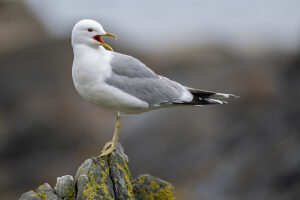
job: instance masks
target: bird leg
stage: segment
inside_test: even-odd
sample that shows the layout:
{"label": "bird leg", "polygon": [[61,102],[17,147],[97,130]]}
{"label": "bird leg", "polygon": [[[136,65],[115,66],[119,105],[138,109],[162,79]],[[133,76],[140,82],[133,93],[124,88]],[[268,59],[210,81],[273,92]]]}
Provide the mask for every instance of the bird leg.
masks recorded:
{"label": "bird leg", "polygon": [[106,142],[104,147],[103,148],[102,152],[108,148],[108,147],[112,145],[112,141],[108,142]]}
{"label": "bird leg", "polygon": [[117,122],[116,120],[114,135],[111,141],[106,143],[102,151],[101,152],[100,157],[105,156],[109,154],[114,150],[115,150],[118,139],[119,130],[121,126],[121,118],[118,112],[117,115]]}

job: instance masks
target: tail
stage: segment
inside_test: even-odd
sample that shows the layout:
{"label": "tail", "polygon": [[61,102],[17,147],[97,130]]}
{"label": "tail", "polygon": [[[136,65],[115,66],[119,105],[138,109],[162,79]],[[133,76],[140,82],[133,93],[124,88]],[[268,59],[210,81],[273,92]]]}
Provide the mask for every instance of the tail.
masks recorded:
{"label": "tail", "polygon": [[193,100],[189,102],[184,102],[179,104],[192,105],[200,106],[202,105],[221,104],[227,104],[227,102],[219,99],[236,98],[236,99],[240,97],[237,96],[232,94],[226,94],[208,91],[200,90],[186,87],[191,93],[193,96]]}

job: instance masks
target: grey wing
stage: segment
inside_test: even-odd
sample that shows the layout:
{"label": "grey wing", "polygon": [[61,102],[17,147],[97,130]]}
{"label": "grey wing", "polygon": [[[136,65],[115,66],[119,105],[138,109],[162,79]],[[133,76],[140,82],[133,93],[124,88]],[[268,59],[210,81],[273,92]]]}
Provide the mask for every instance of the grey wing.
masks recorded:
{"label": "grey wing", "polygon": [[112,66],[112,72],[116,74],[122,76],[133,78],[158,78],[158,75],[156,74],[143,63],[139,60],[133,57],[123,54],[115,52],[114,53],[112,59],[109,64]]}
{"label": "grey wing", "polygon": [[122,57],[117,58],[112,62],[110,63],[112,67],[112,75],[105,80],[106,83],[119,89],[136,97],[137,98],[146,102],[151,106],[156,106],[162,104],[174,103],[172,102],[181,103],[181,98],[186,89],[178,83],[156,74],[140,61],[134,58],[129,56],[124,58],[121,53]]}

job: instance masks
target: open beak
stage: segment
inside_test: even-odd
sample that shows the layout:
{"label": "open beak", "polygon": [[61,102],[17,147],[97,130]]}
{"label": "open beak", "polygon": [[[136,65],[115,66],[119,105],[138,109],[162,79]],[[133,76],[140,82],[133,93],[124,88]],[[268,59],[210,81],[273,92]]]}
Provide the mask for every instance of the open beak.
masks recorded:
{"label": "open beak", "polygon": [[109,33],[107,32],[106,34],[102,35],[96,35],[92,38],[97,41],[102,45],[111,51],[113,51],[112,47],[111,47],[103,41],[101,37],[103,36],[107,36],[112,37],[116,39],[117,39],[116,35],[115,35],[111,33]]}

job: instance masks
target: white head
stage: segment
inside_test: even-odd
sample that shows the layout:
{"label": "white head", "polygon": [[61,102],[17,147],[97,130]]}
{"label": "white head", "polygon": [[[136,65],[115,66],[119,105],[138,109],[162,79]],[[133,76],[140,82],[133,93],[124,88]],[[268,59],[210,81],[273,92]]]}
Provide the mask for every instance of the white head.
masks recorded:
{"label": "white head", "polygon": [[85,20],[81,20],[73,27],[72,34],[72,45],[74,48],[74,45],[79,44],[87,45],[93,48],[99,48],[101,45],[107,48],[112,51],[114,50],[109,46],[109,45],[102,41],[102,36],[109,36],[115,38],[117,37],[114,34],[106,32],[103,28],[102,25],[97,22],[93,20],[87,19],[83,19]]}

